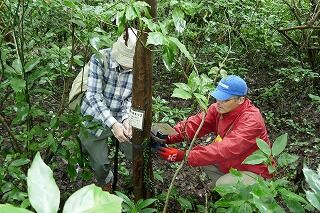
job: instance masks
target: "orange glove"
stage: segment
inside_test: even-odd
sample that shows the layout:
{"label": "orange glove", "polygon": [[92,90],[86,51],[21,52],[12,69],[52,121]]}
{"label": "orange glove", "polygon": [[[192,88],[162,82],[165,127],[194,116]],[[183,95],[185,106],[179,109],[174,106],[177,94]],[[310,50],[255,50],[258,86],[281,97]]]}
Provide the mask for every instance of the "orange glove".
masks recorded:
{"label": "orange glove", "polygon": [[185,153],[185,152],[178,149],[167,147],[160,147],[157,151],[161,158],[162,158],[168,161],[175,162],[182,161],[184,157]]}

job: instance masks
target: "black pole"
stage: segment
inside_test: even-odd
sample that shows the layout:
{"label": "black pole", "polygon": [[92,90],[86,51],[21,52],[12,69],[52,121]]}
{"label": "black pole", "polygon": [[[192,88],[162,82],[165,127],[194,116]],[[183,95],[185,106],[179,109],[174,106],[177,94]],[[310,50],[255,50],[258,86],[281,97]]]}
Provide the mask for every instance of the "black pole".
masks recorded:
{"label": "black pole", "polygon": [[113,139],[112,139],[115,144],[115,148],[114,161],[114,169],[113,173],[114,177],[113,176],[112,192],[114,192],[115,191],[118,179],[118,165],[119,149],[119,142],[114,136]]}

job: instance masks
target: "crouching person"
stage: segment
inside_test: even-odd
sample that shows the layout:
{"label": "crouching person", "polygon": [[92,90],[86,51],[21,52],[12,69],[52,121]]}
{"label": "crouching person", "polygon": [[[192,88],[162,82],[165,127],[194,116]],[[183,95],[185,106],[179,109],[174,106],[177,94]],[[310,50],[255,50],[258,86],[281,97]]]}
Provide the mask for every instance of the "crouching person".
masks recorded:
{"label": "crouching person", "polygon": [[[213,133],[216,137],[211,144],[205,146],[199,145],[195,146],[190,152],[187,159],[188,166],[200,166],[205,171],[212,181],[212,185],[230,184],[236,182],[237,178],[228,173],[231,168],[236,169],[242,173],[243,183],[248,185],[253,184],[258,176],[266,178],[271,178],[266,165],[255,165],[241,164],[245,159],[255,151],[259,149],[255,142],[258,137],[270,144],[264,121],[260,112],[246,96],[248,88],[245,81],[238,76],[230,75],[220,81],[211,95],[217,100],[209,108],[203,125],[197,137],[201,137],[209,133]],[[159,143],[173,144],[183,141],[185,137],[189,140],[193,138],[202,120],[202,114],[200,113],[178,123],[174,128],[177,133],[169,136],[165,139],[158,138],[154,135],[151,135],[152,139]],[[164,159],[173,162],[182,161],[186,152],[181,150],[169,147],[163,147],[158,150],[159,155]]]}

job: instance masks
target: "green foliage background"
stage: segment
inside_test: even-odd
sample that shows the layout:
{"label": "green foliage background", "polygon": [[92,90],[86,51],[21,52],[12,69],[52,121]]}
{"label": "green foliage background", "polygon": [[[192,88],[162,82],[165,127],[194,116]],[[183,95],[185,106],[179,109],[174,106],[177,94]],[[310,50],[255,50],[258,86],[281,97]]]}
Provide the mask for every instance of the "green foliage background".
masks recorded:
{"label": "green foliage background", "polygon": [[[126,25],[131,26],[149,27],[153,34],[148,43],[155,44],[154,77],[154,120],[172,124],[197,111],[195,101],[186,100],[182,101],[171,96],[175,83],[187,83],[193,73],[210,77],[214,86],[220,75],[235,74],[245,77],[250,87],[249,96],[263,111],[272,140],[283,132],[289,132],[288,152],[309,158],[310,165],[316,165],[320,162],[315,156],[320,147],[319,93],[320,85],[319,6],[316,1],[259,0],[255,1],[230,0],[206,1],[198,0],[192,1],[162,0],[158,1],[157,20],[153,23],[148,19],[142,19],[137,14],[145,8],[144,4],[131,1],[75,0],[3,0],[0,4],[0,67],[0,146],[0,187],[1,201],[28,207],[26,188],[26,170],[30,165],[30,161],[37,151],[41,151],[43,158],[55,172],[59,170],[61,158],[67,165],[67,171],[70,181],[88,180],[92,178],[90,170],[82,160],[79,145],[76,138],[83,121],[88,119],[66,109],[66,102],[70,84],[75,76],[88,60],[90,56],[101,48],[109,47]],[[293,179],[296,165],[293,164],[277,175]],[[83,168],[81,176],[77,175],[78,164]]]}

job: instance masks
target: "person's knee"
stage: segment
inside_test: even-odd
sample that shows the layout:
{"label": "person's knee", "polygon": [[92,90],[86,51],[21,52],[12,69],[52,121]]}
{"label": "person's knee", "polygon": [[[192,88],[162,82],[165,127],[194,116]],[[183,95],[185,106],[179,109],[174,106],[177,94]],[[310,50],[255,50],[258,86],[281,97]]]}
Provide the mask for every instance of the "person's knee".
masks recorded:
{"label": "person's knee", "polygon": [[[110,177],[110,173],[112,173],[108,164],[99,164],[97,163],[92,166],[92,167],[94,171],[96,178],[99,184],[104,184],[110,182],[112,179],[112,177],[108,178],[109,175]],[[109,179],[111,180],[106,180]]]}
{"label": "person's knee", "polygon": [[251,172],[243,171],[245,172],[240,172],[242,175],[242,177],[237,177],[229,173],[222,176],[217,180],[215,185],[217,186],[222,185],[230,184],[234,184],[238,182],[242,182],[245,185],[252,185],[256,183],[258,176],[258,175]]}

